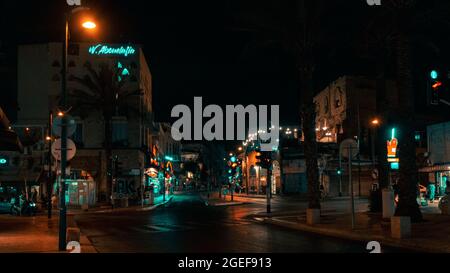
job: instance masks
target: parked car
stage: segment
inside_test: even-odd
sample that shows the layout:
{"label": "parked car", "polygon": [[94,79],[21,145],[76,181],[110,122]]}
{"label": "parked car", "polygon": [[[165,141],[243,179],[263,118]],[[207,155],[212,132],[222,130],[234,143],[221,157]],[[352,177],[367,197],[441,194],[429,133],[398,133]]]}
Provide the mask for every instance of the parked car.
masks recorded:
{"label": "parked car", "polygon": [[11,202],[3,198],[0,198],[0,214],[10,214],[12,211],[13,204],[11,204]]}

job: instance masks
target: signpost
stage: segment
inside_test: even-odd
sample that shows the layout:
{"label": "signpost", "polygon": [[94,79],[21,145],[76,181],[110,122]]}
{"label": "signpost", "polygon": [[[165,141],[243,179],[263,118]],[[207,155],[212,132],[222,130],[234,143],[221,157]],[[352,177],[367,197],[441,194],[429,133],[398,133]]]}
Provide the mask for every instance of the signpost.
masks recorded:
{"label": "signpost", "polygon": [[[62,155],[61,150],[62,152],[61,146],[62,142],[61,139],[57,139],[52,145],[51,149],[53,157],[58,161],[61,161]],[[67,140],[67,149],[66,147],[67,155],[67,159],[68,161],[74,158],[74,157],[76,153],[76,146],[74,142],[72,140],[68,139]]]}
{"label": "signpost", "polygon": [[[59,116],[54,118],[52,124],[53,122],[52,128],[53,134],[60,137],[62,136],[62,123],[63,117],[62,117]],[[74,119],[70,116],[66,115],[65,117],[67,132],[67,137],[69,137],[75,133],[76,129],[76,123]]]}

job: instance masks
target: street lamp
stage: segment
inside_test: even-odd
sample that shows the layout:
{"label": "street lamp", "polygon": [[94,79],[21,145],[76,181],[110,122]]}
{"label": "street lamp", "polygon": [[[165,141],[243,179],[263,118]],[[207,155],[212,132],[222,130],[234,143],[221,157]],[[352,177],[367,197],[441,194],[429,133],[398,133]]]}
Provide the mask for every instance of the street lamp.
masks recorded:
{"label": "street lamp", "polygon": [[372,166],[373,169],[375,169],[375,138],[376,130],[380,124],[381,123],[379,119],[377,118],[375,118],[371,120],[372,130],[371,147]]}
{"label": "street lamp", "polygon": [[[67,125],[66,116],[62,110],[58,114],[61,118],[61,166],[60,189],[60,207],[59,240],[59,250],[62,251],[66,250],[66,213],[65,192],[66,184],[65,186],[67,161]],[[61,102],[61,109],[66,110],[67,108],[67,62],[69,38],[69,23],[73,14],[90,9],[86,7],[78,7],[65,14],[65,28],[62,52],[62,79]],[[97,25],[90,20],[88,21],[85,20],[82,24],[83,28],[92,29]]]}
{"label": "street lamp", "polygon": [[86,22],[82,23],[82,26],[87,29],[94,29],[96,28],[96,24],[92,21],[84,21]]}

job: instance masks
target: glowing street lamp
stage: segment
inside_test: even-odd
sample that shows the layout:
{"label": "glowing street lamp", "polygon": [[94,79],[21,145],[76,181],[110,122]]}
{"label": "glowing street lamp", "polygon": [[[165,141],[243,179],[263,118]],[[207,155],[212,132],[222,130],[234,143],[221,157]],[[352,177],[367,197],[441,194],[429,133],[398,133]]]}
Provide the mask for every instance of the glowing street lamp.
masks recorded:
{"label": "glowing street lamp", "polygon": [[[66,250],[66,229],[67,223],[66,214],[67,210],[65,198],[66,186],[66,180],[67,176],[66,172],[67,162],[67,142],[68,138],[67,133],[67,122],[64,114],[61,110],[58,114],[61,119],[61,163],[60,167],[61,171],[60,180],[60,197],[59,238],[58,243],[60,252]],[[67,2],[70,6],[74,5],[78,7],[72,9],[67,13],[65,15],[65,20],[62,56],[62,75],[61,102],[60,109],[67,110],[67,66],[69,37],[69,24],[74,14],[83,11],[89,10],[89,8],[81,6],[81,2],[71,1]],[[96,24],[90,20],[85,20],[82,24],[83,27],[87,29],[92,29],[96,27]],[[107,183],[112,183],[112,178],[109,174],[107,177]]]}
{"label": "glowing street lamp", "polygon": [[376,118],[372,120],[371,123],[373,126],[378,126],[380,123],[379,119]]}
{"label": "glowing street lamp", "polygon": [[89,20],[84,22],[83,21],[82,25],[84,28],[89,29],[95,29],[96,27],[96,23],[92,21]]}

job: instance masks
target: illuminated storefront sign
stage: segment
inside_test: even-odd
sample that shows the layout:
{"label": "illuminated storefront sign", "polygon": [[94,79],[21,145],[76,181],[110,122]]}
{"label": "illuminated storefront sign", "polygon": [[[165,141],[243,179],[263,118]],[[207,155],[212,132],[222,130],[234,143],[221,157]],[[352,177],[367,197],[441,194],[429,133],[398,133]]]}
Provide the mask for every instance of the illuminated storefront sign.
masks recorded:
{"label": "illuminated storefront sign", "polygon": [[397,151],[398,141],[396,137],[395,138],[396,133],[396,129],[394,128],[392,128],[391,138],[392,139],[387,141],[387,160],[390,164],[392,170],[398,170],[399,168],[399,159],[397,156]]}
{"label": "illuminated storefront sign", "polygon": [[89,53],[92,55],[100,55],[98,56],[105,55],[115,55],[127,57],[130,55],[134,55],[136,53],[136,49],[134,47],[130,46],[123,46],[115,47],[107,45],[101,44],[95,44],[97,45],[90,46],[89,49]]}

